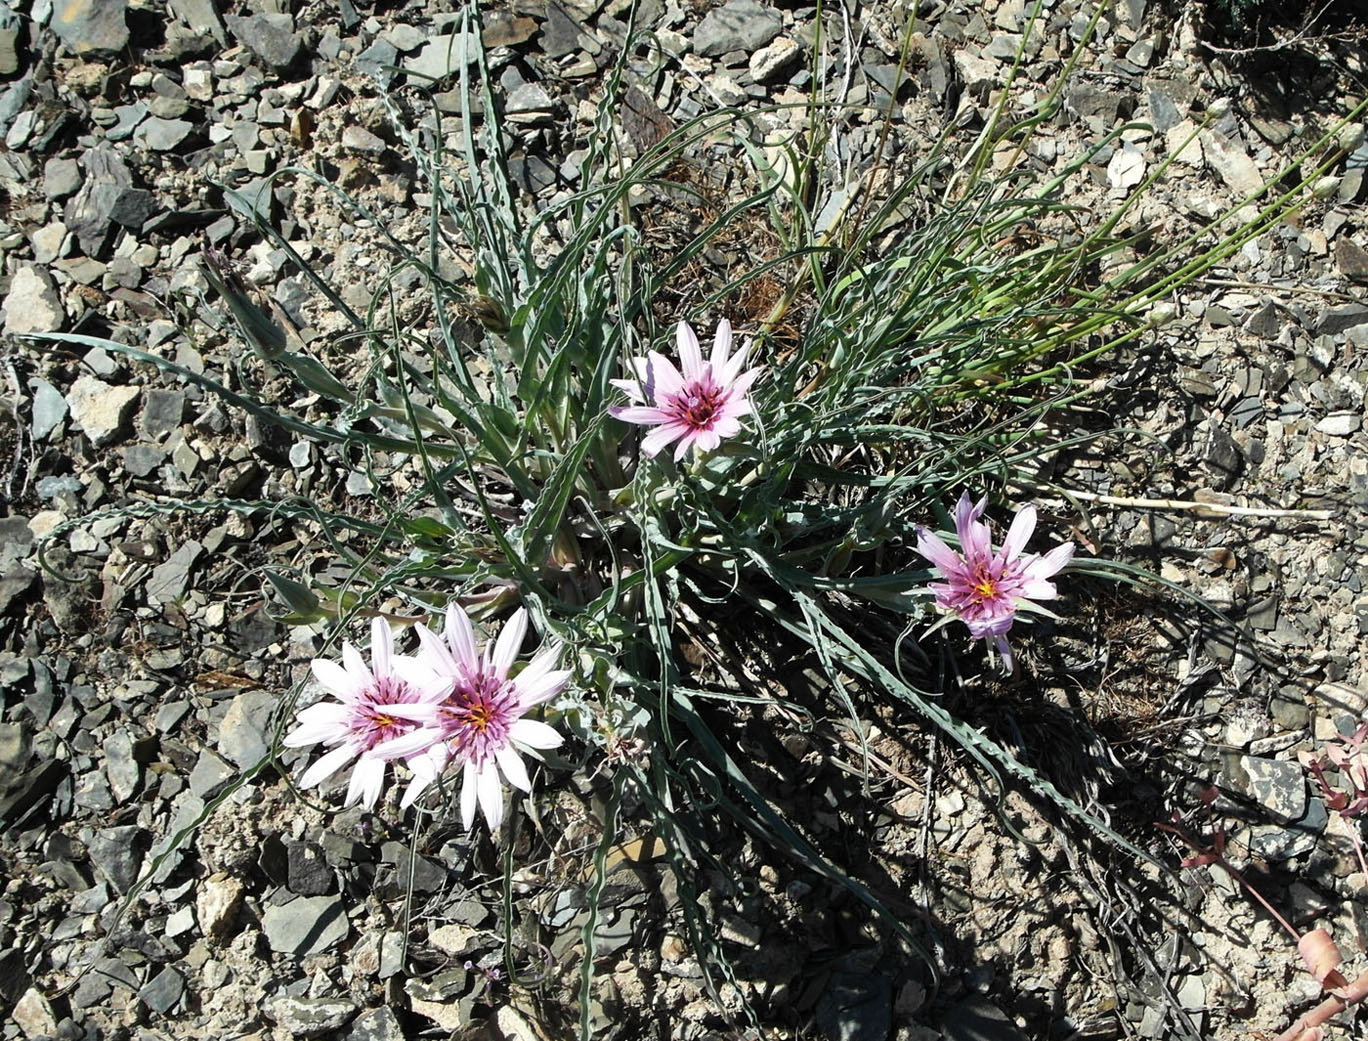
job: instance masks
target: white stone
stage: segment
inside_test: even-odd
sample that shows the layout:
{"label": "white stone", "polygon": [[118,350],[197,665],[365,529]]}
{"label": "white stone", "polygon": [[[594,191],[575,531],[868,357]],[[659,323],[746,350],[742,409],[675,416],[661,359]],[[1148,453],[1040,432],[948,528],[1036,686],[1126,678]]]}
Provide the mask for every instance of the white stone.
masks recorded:
{"label": "white stone", "polygon": [[786,37],[780,37],[753,53],[749,60],[749,66],[753,79],[759,83],[767,82],[779,73],[785,70],[799,52],[800,46],[797,41]]}
{"label": "white stone", "polygon": [[36,263],[45,265],[50,264],[61,255],[62,246],[67,236],[67,227],[60,221],[56,221],[32,232],[30,240]]}
{"label": "white stone", "polygon": [[1129,189],[1136,186],[1145,178],[1146,164],[1143,152],[1127,141],[1116,149],[1107,167],[1107,178],[1112,187],[1118,189]]}
{"label": "white stone", "polygon": [[9,334],[42,333],[59,331],[65,319],[65,313],[54,285],[45,273],[34,264],[25,264],[16,271],[11,282],[10,290],[4,301],[5,318],[4,333]]}
{"label": "white stone", "polygon": [[51,1005],[41,992],[34,988],[29,988],[20,998],[12,1010],[12,1020],[28,1038],[37,1038],[56,1034],[57,1024]]}
{"label": "white stone", "polygon": [[1331,412],[1319,421],[1314,428],[1319,432],[1332,436],[1347,436],[1359,430],[1361,426],[1361,418],[1358,413],[1349,411]]}
{"label": "white stone", "polygon": [[243,883],[222,871],[205,878],[196,895],[196,911],[202,934],[209,939],[218,939],[224,937],[230,929],[240,907],[244,891]]}
{"label": "white stone", "polygon": [[1264,179],[1252,159],[1238,146],[1222,135],[1212,130],[1204,130],[1201,135],[1203,154],[1207,163],[1232,190],[1242,195],[1251,195],[1264,186]]}
{"label": "white stone", "polygon": [[1189,120],[1184,120],[1168,130],[1165,134],[1165,143],[1168,154],[1176,162],[1195,167],[1201,165],[1203,160],[1200,138],[1194,135],[1197,126]]}
{"label": "white stone", "polygon": [[138,387],[122,387],[112,386],[91,376],[82,375],[65,396],[72,416],[95,446],[112,441],[128,420],[141,392]]}

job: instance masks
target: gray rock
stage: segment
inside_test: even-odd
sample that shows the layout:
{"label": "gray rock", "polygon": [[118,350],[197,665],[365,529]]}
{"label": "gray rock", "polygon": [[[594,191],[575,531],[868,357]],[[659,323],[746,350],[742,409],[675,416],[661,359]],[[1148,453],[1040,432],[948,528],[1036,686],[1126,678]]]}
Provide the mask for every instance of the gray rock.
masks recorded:
{"label": "gray rock", "polygon": [[57,1031],[57,1021],[51,1005],[45,996],[37,988],[28,988],[15,1004],[10,1014],[13,1021],[27,1038],[46,1038],[55,1035]]}
{"label": "gray rock", "polygon": [[507,11],[485,11],[482,15],[482,41],[486,48],[505,46],[514,46],[523,43],[536,33],[538,26],[534,19],[526,17],[519,17]]}
{"label": "gray rock", "polygon": [[229,15],[225,21],[235,38],[263,61],[274,68],[282,69],[291,65],[299,55],[302,45],[302,38],[295,33],[293,16],[286,14],[257,14],[246,17]]}
{"label": "gray rock", "polygon": [[181,425],[184,412],[185,396],[183,391],[154,388],[147,391],[138,424],[139,431],[144,438],[151,440],[161,440]]}
{"label": "gray rock", "polygon": [[1260,825],[1249,828],[1247,843],[1250,852],[1268,861],[1280,861],[1303,855],[1314,849],[1328,822],[1328,814],[1322,800],[1314,797],[1308,803],[1304,817],[1288,825]]}
{"label": "gray rock", "polygon": [[579,22],[561,7],[555,3],[547,5],[546,16],[538,42],[539,49],[549,57],[561,57],[575,52],[581,49],[581,37],[583,29]]}
{"label": "gray rock", "polygon": [[505,105],[505,111],[510,114],[551,112],[554,107],[553,100],[543,87],[535,83],[524,83],[516,88],[508,95]]}
{"label": "gray rock", "polygon": [[343,129],[342,140],[342,145],[347,150],[365,154],[381,155],[389,148],[385,141],[373,133],[361,127],[349,126]]}
{"label": "gray rock", "polygon": [[372,74],[383,85],[388,85],[394,74],[386,67],[397,65],[399,52],[393,45],[383,38],[379,38],[357,56],[353,61],[358,70]]}
{"label": "gray rock", "polygon": [[7,21],[0,25],[0,75],[10,76],[19,71],[20,65],[18,49],[19,24],[15,21]]}
{"label": "gray rock", "polygon": [[95,446],[112,442],[126,426],[140,395],[140,388],[112,386],[91,376],[81,375],[65,397],[73,419]]}
{"label": "gray rock", "polygon": [[349,925],[341,899],[336,896],[319,896],[315,897],[300,897],[285,904],[268,907],[262,918],[262,928],[272,950],[302,958],[324,952],[341,942],[348,935]]}
{"label": "gray rock", "polygon": [[169,8],[176,18],[189,28],[198,32],[209,32],[221,47],[226,47],[228,43],[228,35],[218,9],[220,5],[216,0],[169,0]]}
{"label": "gray rock", "polygon": [[138,997],[150,1010],[163,1015],[169,1012],[178,1004],[185,992],[185,979],[173,966],[167,966],[145,983],[138,991]]}
{"label": "gray rock", "polygon": [[80,188],[82,180],[79,163],[73,158],[63,157],[53,157],[46,162],[44,169],[44,193],[51,200],[58,200],[69,196]]}
{"label": "gray rock", "polygon": [[4,302],[5,316],[4,333],[9,334],[44,333],[60,331],[66,316],[55,287],[46,272],[36,264],[25,264],[16,271]]}
{"label": "gray rock", "polygon": [[70,53],[83,58],[118,55],[127,45],[130,37],[126,19],[127,0],[54,0],[49,27]]}
{"label": "gray rock", "polygon": [[126,825],[95,830],[86,841],[87,851],[92,863],[119,893],[126,893],[137,880],[142,862],[142,854],[136,849],[143,834],[142,829],[131,825]]}
{"label": "gray rock", "polygon": [[380,33],[380,38],[388,42],[399,52],[409,52],[417,49],[429,38],[427,33],[411,25],[400,23],[389,27]]}
{"label": "gray rock", "polygon": [[158,446],[139,443],[128,446],[121,451],[125,471],[133,477],[146,477],[155,471],[165,462],[166,452]]}
{"label": "gray rock", "polygon": [[700,22],[693,34],[694,53],[704,57],[717,57],[732,51],[754,52],[772,41],[784,27],[780,13],[762,5],[755,0],[729,0],[722,7],[709,11]]}
{"label": "gray rock", "polygon": [[1326,309],[1321,315],[1316,326],[1317,336],[1339,334],[1368,324],[1368,306],[1360,304],[1350,304]]}
{"label": "gray rock", "polygon": [[1244,469],[1244,457],[1238,444],[1227,430],[1213,422],[1209,429],[1202,451],[1203,459],[1217,486],[1223,490],[1231,487]]}
{"label": "gray rock", "polygon": [[36,377],[30,380],[29,386],[33,393],[30,433],[35,441],[44,440],[58,428],[66,417],[68,412],[67,402],[61,393],[51,384],[45,380]]}
{"label": "gray rock", "polygon": [[1007,1015],[987,999],[979,996],[972,996],[960,1002],[946,1012],[942,1024],[943,1041],[1025,1041],[1025,1037]]}
{"label": "gray rock", "polygon": [[291,892],[301,896],[324,895],[336,889],[336,876],[327,861],[321,848],[312,843],[288,841],[286,845],[287,857],[287,886]]}
{"label": "gray rock", "polygon": [[1368,282],[1368,252],[1348,237],[1341,237],[1336,240],[1334,251],[1335,263],[1341,274],[1355,282]]}
{"label": "gray rock", "polygon": [[203,749],[200,753],[188,779],[189,790],[194,796],[205,799],[212,798],[219,793],[223,785],[236,776],[236,771],[223,759],[208,749]]}
{"label": "gray rock", "polygon": [[405,1041],[405,1036],[401,1025],[392,1010],[387,1006],[381,1006],[358,1017],[353,1021],[348,1032],[340,1036],[339,1041]]}
{"label": "gray rock", "polygon": [[1156,133],[1162,135],[1182,121],[1187,104],[1181,110],[1178,103],[1160,83],[1152,81],[1146,84],[1146,101],[1149,112],[1149,121],[1154,128]]}
{"label": "gray rock", "polygon": [[113,224],[138,229],[156,209],[155,200],[150,192],[134,186],[132,174],[118,153],[108,143],[86,150],[80,161],[86,178],[77,194],[68,201],[64,213],[64,223],[77,237],[83,252],[93,258],[102,250]]}
{"label": "gray rock", "polygon": [[1276,339],[1284,324],[1282,314],[1274,303],[1270,301],[1266,301],[1247,318],[1243,327],[1247,332],[1266,340]]}
{"label": "gray rock", "polygon": [[132,798],[142,785],[142,767],[135,756],[133,739],[127,730],[120,730],[105,740],[103,747],[105,758],[105,773],[112,792],[117,802],[122,803]]}
{"label": "gray rock", "polygon": [[154,116],[144,120],[133,136],[139,146],[154,151],[168,151],[174,149],[184,141],[195,127],[191,122],[181,119],[168,119]]}
{"label": "gray rock", "polygon": [[888,977],[878,973],[837,972],[832,975],[816,1006],[815,1019],[819,1030],[832,1041],[885,1041],[892,1029],[893,993],[892,982]]}
{"label": "gray rock", "polygon": [[1244,792],[1267,809],[1280,824],[1296,821],[1305,814],[1307,806],[1307,794],[1304,770],[1296,762],[1241,756],[1239,762],[1246,779],[1240,787]]}
{"label": "gray rock", "polygon": [[294,1036],[310,1038],[336,1033],[356,1012],[358,1008],[353,1002],[336,998],[311,998],[281,997],[269,1004],[268,1013],[276,1022],[278,1026],[287,1030]]}
{"label": "gray rock", "polygon": [[169,559],[154,569],[146,584],[145,591],[150,603],[157,604],[169,603],[184,595],[188,588],[190,571],[203,551],[203,545],[192,539],[181,544]]}
{"label": "gray rock", "polygon": [[116,124],[107,130],[105,136],[107,140],[117,142],[127,140],[132,137],[139,126],[149,114],[149,109],[146,102],[139,100],[129,104],[115,107],[114,111],[116,118]]}
{"label": "gray rock", "polygon": [[1096,116],[1102,120],[1104,127],[1109,128],[1115,123],[1122,111],[1122,103],[1128,100],[1124,95],[1112,89],[1105,89],[1088,83],[1080,82],[1070,84],[1065,93],[1065,103],[1069,109],[1083,117]]}
{"label": "gray rock", "polygon": [[266,691],[249,691],[239,695],[234,699],[219,725],[217,749],[224,757],[244,770],[257,765],[269,752],[272,737],[270,723],[271,715],[279,700],[274,694]]}
{"label": "gray rock", "polygon": [[431,38],[415,55],[405,59],[403,66],[405,71],[424,81],[437,81],[460,71],[463,66],[474,62],[478,54],[479,40],[472,34],[456,33]]}

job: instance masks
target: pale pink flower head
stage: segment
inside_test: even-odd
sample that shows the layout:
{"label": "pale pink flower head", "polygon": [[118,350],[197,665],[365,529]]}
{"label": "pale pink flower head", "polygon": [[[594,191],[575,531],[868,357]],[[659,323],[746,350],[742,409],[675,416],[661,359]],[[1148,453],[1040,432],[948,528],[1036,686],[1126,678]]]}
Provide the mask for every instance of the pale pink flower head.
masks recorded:
{"label": "pale pink flower head", "polygon": [[372,620],[371,665],[367,666],[358,650],[349,642],[343,644],[341,665],[326,659],[314,659],[310,665],[315,678],[333,698],[307,706],[298,713],[298,726],[282,739],[286,747],[303,747],[320,743],[333,747],[305,771],[299,781],[300,788],[312,788],[354,760],[345,805],[360,802],[369,809],[375,805],[383,787],[387,759],[394,757],[377,751],[377,746],[415,731],[419,725],[395,711],[443,697],[451,683],[410,660],[393,655],[393,635],[388,625],[378,617]]}
{"label": "pale pink flower head", "polygon": [[687,323],[679,322],[676,338],[683,372],[661,354],[652,350],[646,358],[631,359],[635,379],[612,380],[613,385],[626,392],[634,404],[610,408],[611,415],[627,422],[655,427],[642,440],[642,452],[650,458],[670,444],[675,442],[674,458],[679,461],[692,447],[703,453],[715,450],[723,439],[740,433],[740,418],[753,413],[747,393],[762,371],[760,367],[742,371],[751,349],[749,343],[731,355],[732,331],[728,320],[719,321],[710,360],[704,362],[697,337]]}
{"label": "pale pink flower head", "polygon": [[407,718],[420,724],[420,729],[389,742],[382,749],[383,754],[408,756],[414,777],[400,804],[408,807],[452,762],[460,765],[463,775],[460,801],[463,826],[472,828],[478,803],[492,831],[498,827],[503,818],[503,795],[500,774],[516,789],[531,791],[531,782],[521,755],[559,747],[563,737],[545,723],[523,717],[530,709],[560,694],[572,673],[555,668],[562,648],[551,644],[535,656],[516,676],[509,676],[528,628],[527,610],[519,608],[482,655],[478,650],[470,619],[458,605],[448,607],[444,635],[440,638],[423,626],[416,627],[421,641],[418,663],[449,682],[449,691],[441,700],[416,703],[403,710]]}
{"label": "pale pink flower head", "polygon": [[957,553],[925,527],[918,527],[917,551],[934,565],[946,582],[931,584],[938,608],[963,621],[975,638],[992,639],[1008,672],[1012,666],[1011,652],[1006,637],[1020,609],[1045,611],[1035,601],[1053,599],[1058,593],[1050,580],[1073,556],[1074,544],[1067,541],[1043,555],[1023,552],[1036,524],[1036,509],[1029,504],[1018,509],[1002,547],[994,553],[988,527],[981,519],[987,505],[986,497],[974,506],[966,491],[955,506],[954,519],[961,550]]}

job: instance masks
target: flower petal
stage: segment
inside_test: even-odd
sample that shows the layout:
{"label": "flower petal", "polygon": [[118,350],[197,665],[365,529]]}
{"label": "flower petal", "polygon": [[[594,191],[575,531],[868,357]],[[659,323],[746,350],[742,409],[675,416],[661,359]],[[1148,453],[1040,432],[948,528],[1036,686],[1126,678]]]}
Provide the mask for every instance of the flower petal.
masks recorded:
{"label": "flower petal", "polygon": [[1002,547],[1001,553],[1005,560],[1012,560],[1021,553],[1035,528],[1037,519],[1037,511],[1033,505],[1027,504],[1019,508],[1014,517]]}
{"label": "flower petal", "polygon": [[546,750],[557,748],[563,743],[564,739],[562,735],[549,725],[538,721],[524,718],[514,721],[509,728],[509,738],[515,742],[533,749]]}
{"label": "flower petal", "polygon": [[613,407],[609,410],[611,415],[615,418],[625,422],[646,425],[653,425],[668,422],[671,417],[664,411],[653,406],[638,405],[640,406]]}
{"label": "flower petal", "polygon": [[311,765],[300,778],[298,783],[300,788],[311,788],[322,782],[357,756],[359,750],[353,743],[347,743],[329,751]]}
{"label": "flower petal", "polygon": [[711,353],[710,362],[713,373],[719,380],[726,381],[721,374],[727,369],[732,341],[732,328],[728,319],[723,318],[719,320],[715,333],[713,348]]}
{"label": "flower petal", "polygon": [[944,541],[924,527],[917,527],[918,538],[915,550],[925,558],[946,577],[961,571],[963,565],[960,557]]}
{"label": "flower petal", "polygon": [[311,670],[320,684],[343,700],[349,702],[355,702],[366,685],[335,662],[325,659],[314,659],[311,663]]}
{"label": "flower petal", "polygon": [[453,603],[448,606],[444,634],[452,655],[459,666],[464,670],[472,674],[479,670],[480,661],[472,626],[468,616],[458,604]]}
{"label": "flower petal", "polygon": [[520,674],[516,681],[519,708],[524,711],[529,708],[555,697],[565,689],[572,675],[571,670],[558,670],[535,676],[529,681],[524,681],[524,675]]}
{"label": "flower petal", "polygon": [[373,675],[356,647],[349,642],[343,643],[342,654],[343,666],[355,683],[358,691],[369,687],[373,684]]}
{"label": "flower petal", "polygon": [[377,677],[391,675],[390,661],[393,642],[393,634],[387,623],[379,616],[372,618],[372,638],[371,643],[372,675]]}
{"label": "flower petal", "polygon": [[669,359],[657,352],[652,351],[647,354],[652,373],[648,382],[650,396],[658,404],[664,398],[679,392],[684,384],[684,378]]}
{"label": "flower petal", "polygon": [[385,771],[385,761],[367,754],[362,754],[353,768],[344,806],[350,806],[360,801],[368,810],[374,806],[382,791]]}
{"label": "flower petal", "polygon": [[642,402],[646,401],[644,389],[640,380],[613,379],[609,381],[611,385],[627,394],[633,402]]}
{"label": "flower petal", "polygon": [[491,832],[496,831],[503,820],[503,790],[494,763],[486,762],[479,770],[476,779],[479,803]]}
{"label": "flower petal", "polygon": [[435,728],[420,728],[378,743],[369,750],[370,754],[382,759],[412,758],[425,754],[441,741],[441,731]]}
{"label": "flower petal", "polygon": [[454,677],[462,674],[462,670],[455,657],[448,641],[438,636],[425,625],[418,624],[414,627],[420,642],[419,659],[433,672],[439,675]]}
{"label": "flower petal", "polygon": [[298,725],[281,739],[285,747],[304,747],[322,742],[333,743],[345,740],[350,733],[347,723],[352,710],[346,705],[336,702],[321,702],[300,711],[297,716]]}
{"label": "flower petal", "polygon": [[1029,579],[1041,579],[1051,577],[1059,571],[1070,562],[1074,555],[1076,545],[1072,542],[1066,542],[1055,547],[1042,556],[1029,561],[1024,570]]}
{"label": "flower petal", "polygon": [[997,651],[1001,659],[1003,668],[1005,674],[1010,674],[1014,669],[1014,662],[1011,649],[1004,635],[997,635],[994,640]]}
{"label": "flower petal", "polygon": [[460,799],[462,824],[466,831],[471,830],[474,822],[478,795],[477,784],[477,769],[474,763],[467,761],[464,765],[462,775],[462,786]]}
{"label": "flower petal", "polygon": [[703,364],[700,345],[696,335],[688,324],[682,321],[677,324],[676,337],[676,342],[682,368],[683,375],[686,380],[695,380],[702,374]]}
{"label": "flower petal", "polygon": [[645,436],[641,443],[641,451],[648,457],[653,457],[668,445],[688,433],[688,428],[680,424],[674,423],[668,423],[657,427]]}
{"label": "flower petal", "polygon": [[490,664],[499,680],[505,679],[511,666],[519,654],[528,626],[528,616],[525,608],[519,608],[504,625],[490,656]]}
{"label": "flower petal", "polygon": [[495,759],[510,785],[524,792],[530,792],[532,788],[531,781],[526,769],[525,765],[515,749],[510,746],[505,746],[495,751]]}

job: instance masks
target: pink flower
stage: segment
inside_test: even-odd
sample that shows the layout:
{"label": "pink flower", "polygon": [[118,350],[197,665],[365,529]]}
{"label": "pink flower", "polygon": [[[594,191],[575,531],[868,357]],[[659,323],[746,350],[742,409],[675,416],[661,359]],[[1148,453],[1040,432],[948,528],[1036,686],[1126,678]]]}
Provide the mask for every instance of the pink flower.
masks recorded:
{"label": "pink flower", "polygon": [[303,747],[320,743],[333,747],[307,769],[299,780],[300,788],[312,788],[354,760],[345,806],[361,801],[368,809],[374,806],[383,788],[386,760],[394,757],[377,751],[377,746],[414,731],[418,726],[394,710],[442,697],[451,683],[405,659],[393,657],[393,636],[387,624],[380,617],[372,620],[371,664],[368,668],[357,649],[350,643],[343,643],[342,665],[323,659],[313,659],[311,666],[315,678],[337,700],[321,701],[299,711],[297,727],[282,739],[286,747]]}
{"label": "pink flower", "polygon": [[560,734],[544,723],[522,717],[530,709],[562,692],[572,673],[554,668],[562,650],[557,644],[543,649],[512,679],[508,674],[519,652],[528,624],[526,609],[519,609],[503,628],[497,640],[480,656],[469,617],[454,603],[448,608],[444,637],[439,637],[423,626],[416,627],[421,641],[418,662],[447,681],[450,689],[441,699],[417,702],[402,709],[404,717],[421,725],[420,729],[387,742],[380,751],[387,756],[408,756],[414,778],[400,804],[408,807],[454,761],[462,768],[461,813],[466,830],[472,827],[478,802],[492,831],[503,818],[503,796],[500,775],[513,787],[529,792],[532,786],[520,752],[537,756],[538,750],[557,748],[563,740]]}
{"label": "pink flower", "polygon": [[946,582],[932,584],[938,607],[965,622],[974,638],[992,639],[1008,672],[1012,666],[1011,652],[1005,636],[1014,622],[1018,609],[1034,609],[1048,614],[1033,601],[1051,599],[1057,595],[1054,583],[1048,580],[1070,561],[1075,545],[1067,541],[1043,555],[1022,553],[1036,523],[1036,509],[1029,504],[1018,509],[1000,551],[993,553],[988,526],[980,520],[987,505],[986,497],[974,506],[965,492],[955,507],[954,519],[961,550],[957,553],[924,527],[918,527],[917,551],[934,565]]}
{"label": "pink flower", "polygon": [[612,380],[613,385],[626,392],[634,404],[610,409],[612,415],[627,422],[656,427],[642,441],[642,450],[649,458],[671,443],[677,442],[673,458],[680,459],[693,447],[704,453],[716,449],[723,438],[733,436],[741,430],[739,419],[753,412],[746,393],[762,371],[759,367],[741,372],[751,348],[749,344],[731,356],[732,330],[726,319],[719,322],[710,359],[705,364],[696,335],[686,323],[680,322],[677,329],[677,344],[683,369],[682,374],[668,359],[654,350],[645,358],[631,359],[636,379]]}

